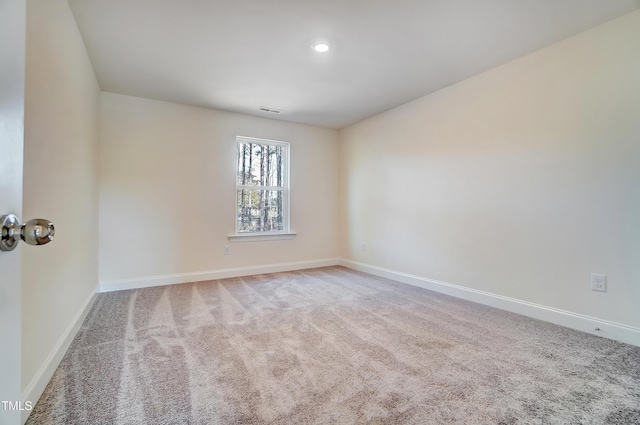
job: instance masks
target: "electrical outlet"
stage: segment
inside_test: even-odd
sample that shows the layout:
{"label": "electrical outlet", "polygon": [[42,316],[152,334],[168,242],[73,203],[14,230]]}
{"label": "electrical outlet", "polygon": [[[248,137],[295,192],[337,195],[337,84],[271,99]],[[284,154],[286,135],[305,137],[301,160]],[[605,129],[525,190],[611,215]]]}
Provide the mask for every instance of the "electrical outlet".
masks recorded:
{"label": "electrical outlet", "polygon": [[226,245],[225,245],[223,249],[224,255],[230,255],[231,253],[230,246]]}
{"label": "electrical outlet", "polygon": [[591,277],[591,288],[593,291],[606,292],[607,292],[607,277],[606,275],[598,274],[593,274],[592,272]]}
{"label": "electrical outlet", "polygon": [[366,244],[363,242],[361,242],[361,246],[360,247],[362,252],[366,251]]}

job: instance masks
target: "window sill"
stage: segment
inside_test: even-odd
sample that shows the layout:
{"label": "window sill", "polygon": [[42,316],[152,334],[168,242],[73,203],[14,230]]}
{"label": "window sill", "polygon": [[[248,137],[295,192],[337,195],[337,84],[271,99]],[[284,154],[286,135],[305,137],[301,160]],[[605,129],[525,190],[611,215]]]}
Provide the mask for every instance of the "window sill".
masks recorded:
{"label": "window sill", "polygon": [[281,240],[288,240],[296,238],[296,233],[279,233],[261,234],[251,233],[249,234],[241,234],[229,235],[228,238],[232,243],[243,242],[256,242],[260,241]]}

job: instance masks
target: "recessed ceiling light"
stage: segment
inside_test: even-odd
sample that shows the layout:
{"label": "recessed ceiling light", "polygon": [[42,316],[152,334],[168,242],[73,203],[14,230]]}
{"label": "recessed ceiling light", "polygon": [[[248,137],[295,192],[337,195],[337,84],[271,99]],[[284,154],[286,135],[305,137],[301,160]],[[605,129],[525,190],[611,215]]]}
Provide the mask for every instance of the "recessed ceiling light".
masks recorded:
{"label": "recessed ceiling light", "polygon": [[328,44],[324,43],[317,43],[312,46],[313,50],[319,53],[324,53],[329,51],[330,47]]}

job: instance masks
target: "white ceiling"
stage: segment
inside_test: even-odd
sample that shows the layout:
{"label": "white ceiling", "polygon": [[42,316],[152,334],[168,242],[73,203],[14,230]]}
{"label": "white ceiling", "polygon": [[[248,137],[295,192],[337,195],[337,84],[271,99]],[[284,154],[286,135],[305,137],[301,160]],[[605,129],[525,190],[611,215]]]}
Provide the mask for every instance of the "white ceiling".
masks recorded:
{"label": "white ceiling", "polygon": [[[639,0],[247,0],[69,0],[102,89],[106,91],[200,106],[334,128],[340,128],[422,96],[632,11],[640,7]],[[319,54],[312,51],[311,44],[317,40],[325,40],[333,47],[329,53]],[[261,106],[283,110],[279,115],[258,111]]]}

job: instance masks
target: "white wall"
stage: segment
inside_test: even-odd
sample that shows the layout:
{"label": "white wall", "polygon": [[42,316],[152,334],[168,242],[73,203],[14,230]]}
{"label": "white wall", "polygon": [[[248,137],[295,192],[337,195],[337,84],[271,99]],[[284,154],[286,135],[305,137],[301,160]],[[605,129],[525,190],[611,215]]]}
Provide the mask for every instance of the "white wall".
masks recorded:
{"label": "white wall", "polygon": [[[337,152],[337,132],[333,130],[104,92],[102,96],[100,158],[100,279],[102,283],[139,278],[159,278],[174,274],[205,272],[231,268],[332,258],[338,257]],[[291,229],[298,234],[294,240],[230,243],[226,237],[235,232],[235,160],[237,135],[271,139],[290,142],[291,166]],[[223,255],[223,245],[231,245],[231,256]]]}
{"label": "white wall", "polygon": [[23,322],[22,367],[23,389],[32,382],[83,307],[87,300],[95,291],[98,282],[97,265],[97,148],[100,90],[82,40],[66,0],[28,0],[27,5],[27,46],[26,69],[24,197],[23,220],[40,217],[52,220],[57,228],[54,242],[42,247],[23,246]]}
{"label": "white wall", "polygon": [[[344,231],[342,250],[346,259],[467,287],[640,328],[640,58],[640,12],[636,12],[340,131],[342,227]],[[591,272],[609,275],[609,293],[591,292],[589,281]],[[360,251],[360,242],[366,242],[366,251]]]}

